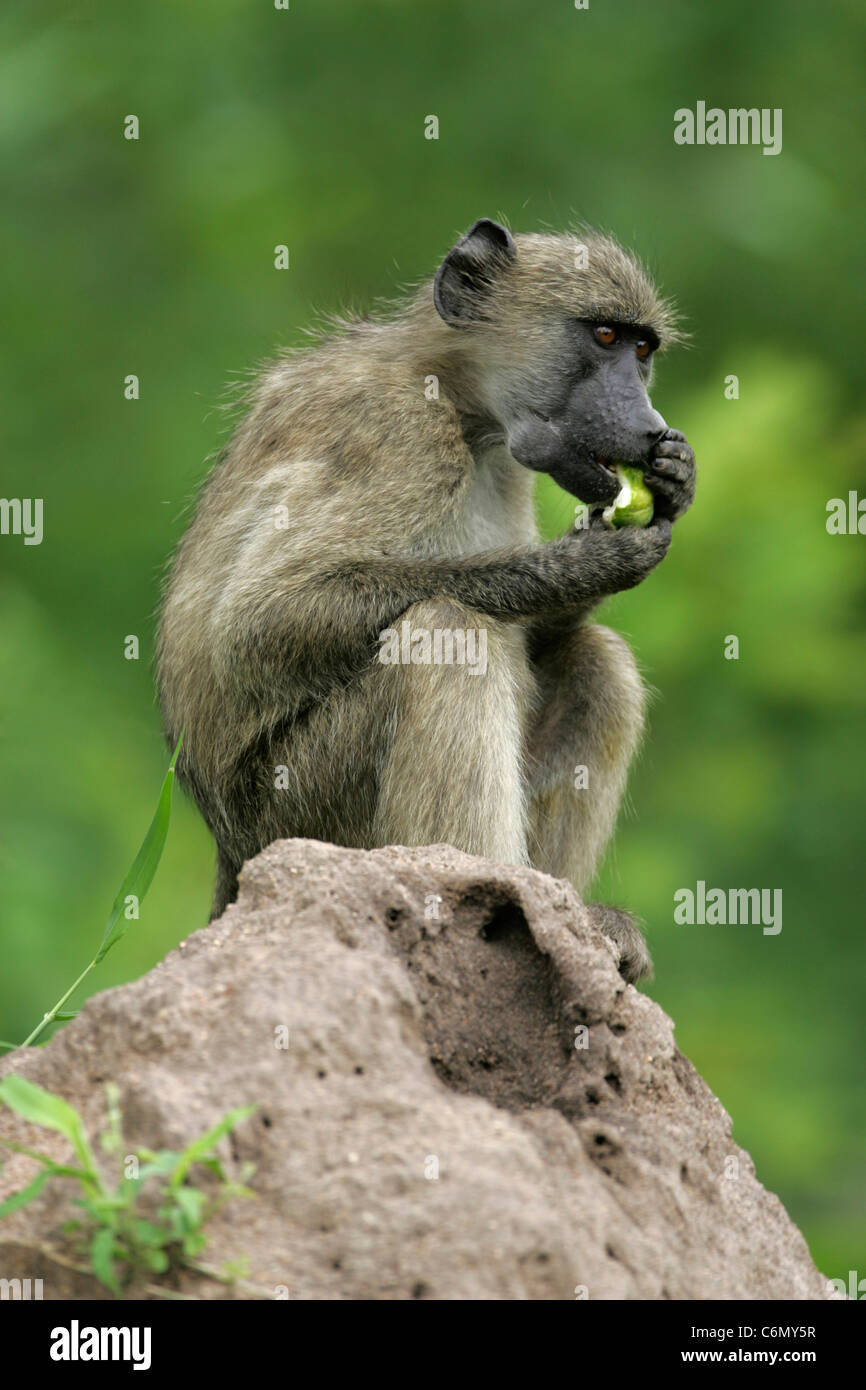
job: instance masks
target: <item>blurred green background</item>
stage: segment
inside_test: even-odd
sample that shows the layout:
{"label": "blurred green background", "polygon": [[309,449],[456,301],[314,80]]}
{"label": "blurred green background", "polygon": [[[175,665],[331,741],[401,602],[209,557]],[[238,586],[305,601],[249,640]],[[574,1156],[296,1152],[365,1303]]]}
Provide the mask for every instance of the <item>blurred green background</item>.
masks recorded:
{"label": "blurred green background", "polygon": [[[0,152],[3,174],[2,495],[45,498],[45,539],[38,547],[0,536],[0,784],[2,788],[0,1037],[22,1038],[89,959],[116,890],[149,822],[167,759],[153,698],[151,656],[161,574],[208,456],[226,439],[225,388],[322,312],[362,306],[433,270],[454,237],[480,215],[503,216],[519,231],[589,219],[636,248],[683,307],[693,346],[660,362],[652,399],[697,449],[700,491],[664,565],[642,589],[611,602],[606,617],[629,636],[656,694],[650,735],[599,891],[645,917],[658,975],[648,990],[676,1020],[678,1041],[729,1110],[765,1184],[780,1194],[828,1276],[866,1275],[863,871],[864,537],[827,534],[826,501],[865,486],[861,8],[852,3],[675,3],[478,0],[472,5],[293,1],[287,13],[262,2],[7,4],[1,18]],[[207,917],[214,849],[194,807],[178,795],[166,855],[136,927],[90,982],[98,989],[142,973]],[[702,99],[710,105],[784,108],[784,151],[766,158],[758,147],[676,147],[672,112]],[[783,888],[784,928],[775,938],[754,927],[674,926],[673,893],[701,879],[713,886]],[[571,501],[546,484],[539,498],[547,533],[571,520]],[[290,246],[291,271],[273,269],[274,245]],[[125,374],[139,374],[141,400],[124,400]],[[140,636],[141,660],[123,659],[126,635]],[[128,113],[141,121],[139,142],[121,138]],[[740,637],[740,660],[723,659],[726,635]],[[439,141],[423,138],[426,115],[439,116]],[[724,379],[739,377],[739,400],[724,399]]]}

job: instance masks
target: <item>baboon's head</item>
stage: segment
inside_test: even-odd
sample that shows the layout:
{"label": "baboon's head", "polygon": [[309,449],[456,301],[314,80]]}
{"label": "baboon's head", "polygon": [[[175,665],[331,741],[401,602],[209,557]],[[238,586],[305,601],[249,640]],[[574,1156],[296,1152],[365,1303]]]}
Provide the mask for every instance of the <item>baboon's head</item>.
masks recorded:
{"label": "baboon's head", "polygon": [[642,464],[667,428],[663,417],[653,409],[647,393],[654,353],[675,336],[671,309],[658,295],[644,269],[613,240],[599,235],[517,235],[487,218],[477,221],[447,255],[434,280],[434,303],[442,319],[463,336],[461,358],[471,360],[474,406],[500,428],[512,456],[526,467],[549,474],[564,488],[587,503],[610,503],[620,487],[611,467],[614,460]]}

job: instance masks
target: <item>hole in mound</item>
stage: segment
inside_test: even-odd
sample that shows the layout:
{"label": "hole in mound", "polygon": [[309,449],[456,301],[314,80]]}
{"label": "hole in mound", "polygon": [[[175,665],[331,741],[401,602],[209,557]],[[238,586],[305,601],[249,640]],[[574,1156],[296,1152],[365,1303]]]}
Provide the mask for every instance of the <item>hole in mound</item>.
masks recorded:
{"label": "hole in mound", "polygon": [[483,939],[491,943],[499,943],[530,931],[524,912],[516,903],[508,901],[496,906],[487,922],[481,928],[479,934]]}
{"label": "hole in mound", "polygon": [[556,1031],[558,1001],[554,998],[552,961],[537,945],[527,915],[502,885],[492,885],[483,903],[474,887],[454,902],[450,929],[432,940],[423,940],[413,948],[414,980],[425,1014],[425,1031],[433,1066],[442,1081],[454,1089],[483,1095],[494,1103],[510,1108],[542,1103],[556,1093],[570,1059]]}

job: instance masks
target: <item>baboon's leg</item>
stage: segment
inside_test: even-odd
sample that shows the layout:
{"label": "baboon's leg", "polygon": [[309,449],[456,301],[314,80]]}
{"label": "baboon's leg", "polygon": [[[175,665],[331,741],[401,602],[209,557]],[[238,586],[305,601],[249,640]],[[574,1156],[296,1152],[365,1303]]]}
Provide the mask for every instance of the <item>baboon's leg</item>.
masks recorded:
{"label": "baboon's leg", "polygon": [[613,830],[629,767],[643,729],[645,697],[642,682],[630,649],[620,636],[605,626],[588,624],[571,627],[557,635],[533,634],[530,646],[539,694],[537,712],[528,738],[529,846],[532,865],[554,876],[568,878],[581,894],[592,878]]}
{"label": "baboon's leg", "polygon": [[380,666],[381,696],[387,698],[392,720],[390,740],[381,775],[376,832],[377,842],[416,846],[444,841],[470,853],[509,863],[528,863],[523,755],[533,684],[525,649],[525,634],[519,626],[503,624],[451,600],[438,598],[411,605],[395,624],[397,631],[406,619],[414,629],[486,632],[486,670],[474,674],[468,665],[405,664]]}
{"label": "baboon's leg", "polygon": [[239,753],[236,768],[213,806],[209,821],[218,845],[217,878],[211,917],[218,916],[237,895],[237,875],[243,863],[279,838],[308,838],[350,847],[371,848],[375,846],[374,826],[378,796],[379,769],[387,749],[391,719],[385,704],[381,665],[371,665],[355,681],[335,688],[296,719]]}

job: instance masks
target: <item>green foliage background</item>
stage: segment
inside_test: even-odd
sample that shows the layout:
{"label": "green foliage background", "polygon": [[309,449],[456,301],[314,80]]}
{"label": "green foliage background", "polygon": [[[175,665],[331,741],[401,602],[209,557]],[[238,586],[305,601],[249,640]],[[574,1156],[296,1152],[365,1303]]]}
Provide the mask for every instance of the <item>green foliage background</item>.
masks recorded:
{"label": "green foliage background", "polygon": [[[658,973],[649,991],[676,1018],[678,1042],[724,1101],[764,1183],[779,1192],[828,1276],[866,1275],[863,864],[864,537],[826,534],[826,500],[866,486],[864,464],[862,10],[852,1],[734,0],[723,6],[595,0],[582,12],[566,0],[406,3],[293,0],[287,13],[264,1],[8,4],[0,17],[0,158],[3,168],[2,495],[45,498],[45,541],[37,548],[0,536],[0,776],[2,780],[0,1037],[23,1037],[90,957],[119,882],[147,827],[167,760],[153,698],[150,658],[161,574],[209,455],[223,443],[225,387],[324,311],[361,306],[432,270],[455,236],[479,215],[503,216],[524,231],[585,218],[635,246],[683,306],[694,345],[661,363],[652,398],[699,454],[700,491],[664,565],[642,589],[610,602],[607,618],[629,635],[656,694],[650,735],[599,891],[645,917]],[[178,796],[167,853],[138,925],[95,977],[96,989],[143,972],[207,916],[213,849],[195,809]],[[784,108],[784,152],[765,158],[758,147],[675,147],[672,112],[701,98],[710,105]],[[784,929],[774,938],[753,927],[675,927],[672,893],[700,879],[714,886],[783,888]],[[570,500],[547,484],[539,499],[548,534],[572,518]],[[292,270],[274,271],[273,246],[290,245]],[[123,399],[123,376],[140,375],[141,400]],[[121,138],[128,112],[142,121],[137,144]],[[722,659],[726,634],[740,637],[740,661]],[[125,635],[141,637],[141,660],[124,660]],[[439,141],[422,138],[425,115],[441,120]],[[739,401],[723,398],[726,374],[740,377]]]}

